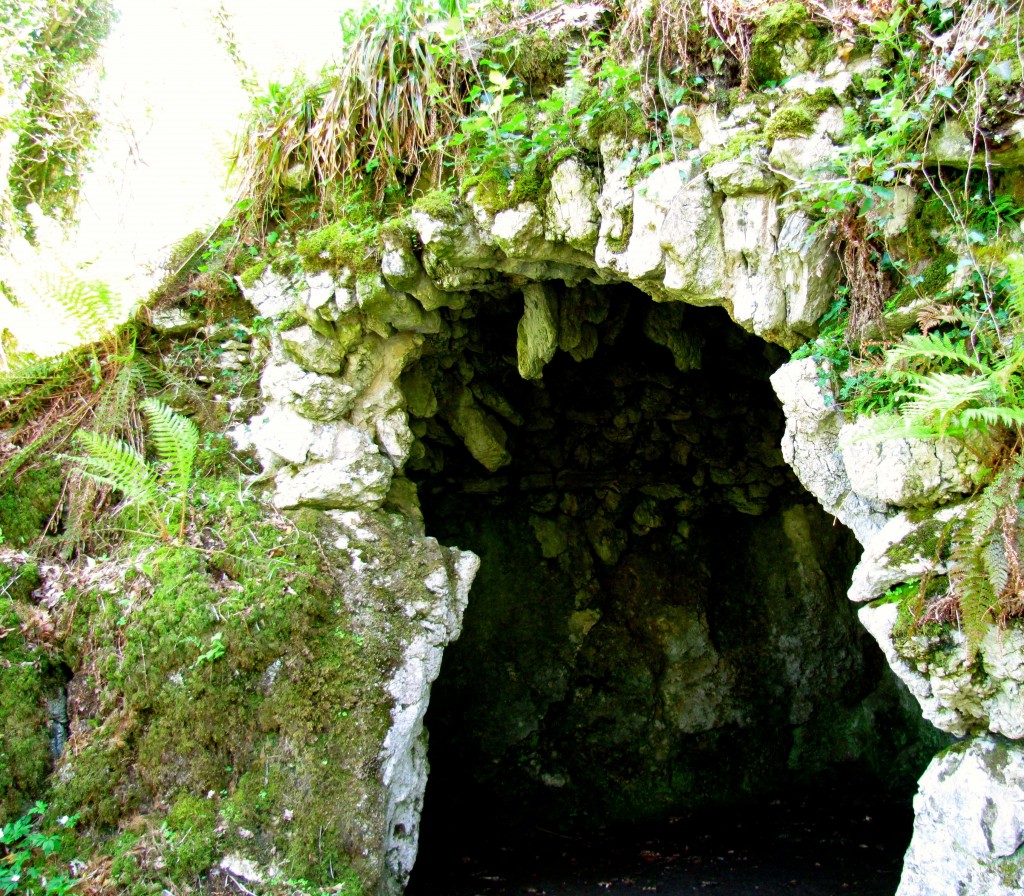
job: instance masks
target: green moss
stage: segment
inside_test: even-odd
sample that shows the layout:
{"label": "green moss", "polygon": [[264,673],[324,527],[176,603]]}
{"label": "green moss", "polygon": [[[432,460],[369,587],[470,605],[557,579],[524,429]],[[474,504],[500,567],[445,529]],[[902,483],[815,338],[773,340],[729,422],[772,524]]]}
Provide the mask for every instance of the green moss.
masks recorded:
{"label": "green moss", "polygon": [[458,222],[458,200],[453,190],[449,189],[438,189],[429,192],[415,200],[412,207],[414,211],[420,212],[440,221],[452,224]]}
{"label": "green moss", "polygon": [[[84,824],[97,836],[139,812],[148,819],[151,840],[161,828],[159,805],[172,804],[164,825],[175,835],[162,841],[163,871],[141,859],[137,880],[190,880],[206,869],[223,846],[215,833],[221,808],[230,828],[224,835],[235,847],[268,863],[289,857],[289,874],[325,884],[350,870],[350,832],[377,782],[364,771],[373,764],[390,721],[391,701],[378,684],[395,659],[374,633],[360,634],[339,595],[341,588],[312,538],[251,499],[241,499],[236,478],[199,480],[195,510],[199,528],[216,526],[216,550],[198,551],[187,545],[128,545],[128,552],[145,557],[138,581],[125,582],[125,597],[89,593],[77,599],[75,614],[83,619],[69,640],[69,659],[100,700],[83,722],[72,773],[57,781],[51,800],[63,813],[81,812]],[[136,872],[124,856],[119,866],[126,879]],[[242,830],[261,831],[258,841],[248,840]]]}
{"label": "green moss", "polygon": [[786,75],[781,64],[786,49],[801,39],[818,42],[821,38],[821,32],[810,20],[809,12],[803,4],[795,0],[771,5],[756,28],[751,42],[750,61],[750,73],[755,84],[782,81]]}
{"label": "green moss", "polygon": [[490,43],[490,54],[488,58],[502,66],[509,75],[521,81],[531,94],[536,94],[564,80],[568,51],[565,41],[554,39],[546,30],[538,29],[528,32],[510,31],[493,39]]}
{"label": "green moss", "polygon": [[647,115],[639,103],[629,95],[625,97],[602,97],[599,103],[590,109],[591,123],[591,134],[596,139],[606,135],[613,135],[625,141],[638,140],[645,142],[650,139],[653,129]]}
{"label": "green moss", "polygon": [[173,832],[173,848],[167,862],[168,873],[175,879],[186,883],[211,867],[215,859],[217,848],[215,831],[217,816],[214,802],[209,799],[200,799],[187,794],[177,799],[166,818],[167,827]]}
{"label": "green moss", "polygon": [[5,485],[0,496],[0,533],[7,544],[13,546],[23,546],[36,539],[42,534],[55,512],[62,491],[63,477],[58,463],[52,460],[38,466],[24,470]]}
{"label": "green moss", "polygon": [[797,107],[789,107],[781,109],[772,115],[764,131],[765,138],[769,141],[775,141],[776,139],[809,136],[812,132],[817,118],[803,108]]}
{"label": "green moss", "polygon": [[268,266],[267,262],[257,262],[243,270],[239,275],[239,280],[244,288],[251,289],[263,274]]}
{"label": "green moss", "polygon": [[297,242],[296,250],[307,272],[334,271],[347,268],[355,272],[365,272],[378,268],[377,253],[377,231],[375,225],[367,227],[354,226],[346,221],[338,221],[307,234]]}
{"label": "green moss", "polygon": [[546,173],[548,167],[536,159],[532,159],[511,177],[505,168],[494,168],[486,170],[480,174],[467,178],[462,182],[465,194],[474,189],[474,201],[490,211],[495,212],[515,207],[525,202],[532,202],[542,206],[544,198],[550,189],[550,179]]}
{"label": "green moss", "polygon": [[826,88],[809,95],[799,97],[794,101],[783,105],[769,118],[764,131],[764,138],[770,142],[782,138],[803,137],[811,134],[818,119],[825,110],[837,102],[834,92],[830,89]]}
{"label": "green moss", "polygon": [[48,687],[54,683],[47,654],[37,645],[30,642],[21,629],[29,608],[24,602],[39,581],[38,571],[33,564],[19,565],[0,565],[0,825],[18,817],[39,794],[52,762],[44,700]]}
{"label": "green moss", "polygon": [[948,251],[944,251],[929,264],[917,277],[909,278],[907,283],[887,302],[887,310],[899,308],[918,298],[938,299],[951,279],[950,267],[956,263],[956,256]]}
{"label": "green moss", "polygon": [[731,138],[724,146],[706,153],[703,158],[703,165],[705,169],[721,162],[737,158],[748,153],[756,147],[764,145],[762,134],[754,132],[744,132]]}

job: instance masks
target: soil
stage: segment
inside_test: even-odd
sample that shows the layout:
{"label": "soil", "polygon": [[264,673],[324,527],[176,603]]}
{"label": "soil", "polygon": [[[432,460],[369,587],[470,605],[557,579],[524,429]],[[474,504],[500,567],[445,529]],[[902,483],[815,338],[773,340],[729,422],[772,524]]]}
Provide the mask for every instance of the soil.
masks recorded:
{"label": "soil", "polygon": [[667,896],[702,893],[718,896],[892,896],[898,887],[903,857],[911,835],[913,815],[909,799],[897,799],[863,790],[850,794],[829,787],[791,798],[726,810],[695,812],[638,828],[596,831],[581,836],[534,829],[497,845],[484,836],[460,849],[443,846],[441,832],[435,831],[428,841],[429,857],[421,853],[407,896],[579,896],[660,894]]}

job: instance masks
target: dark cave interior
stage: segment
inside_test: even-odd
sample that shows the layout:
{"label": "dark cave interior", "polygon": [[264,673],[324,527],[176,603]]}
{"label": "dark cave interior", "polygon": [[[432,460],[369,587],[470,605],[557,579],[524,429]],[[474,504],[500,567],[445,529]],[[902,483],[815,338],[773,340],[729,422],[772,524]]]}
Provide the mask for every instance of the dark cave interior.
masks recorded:
{"label": "dark cave interior", "polygon": [[782,459],[779,444],[784,422],[767,378],[787,355],[739,329],[722,310],[656,304],[631,286],[584,286],[559,290],[560,316],[584,321],[576,350],[555,353],[539,380],[525,381],[517,371],[516,325],[523,305],[516,292],[475,296],[451,318],[406,380],[411,390],[471,400],[490,436],[505,444],[507,462],[489,471],[465,448],[472,440],[452,403],[412,422],[420,441],[408,475],[416,482],[428,534],[482,557],[460,639],[447,649],[428,713],[430,775],[421,832],[423,849],[435,853],[450,837],[502,836],[531,827],[562,833],[668,819],[682,812],[741,805],[828,782],[869,780],[907,805],[917,777],[938,745],[857,620],[845,593],[860,548],[802,488]]}

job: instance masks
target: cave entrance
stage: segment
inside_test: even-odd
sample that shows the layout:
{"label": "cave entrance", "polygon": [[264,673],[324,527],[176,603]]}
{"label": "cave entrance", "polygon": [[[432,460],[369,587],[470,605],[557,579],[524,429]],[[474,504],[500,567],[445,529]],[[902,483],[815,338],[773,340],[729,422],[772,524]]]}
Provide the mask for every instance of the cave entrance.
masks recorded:
{"label": "cave entrance", "polygon": [[439,854],[486,836],[505,843],[516,832],[542,830],[565,838],[582,831],[677,818],[683,813],[771,800],[802,786],[883,776],[906,809],[900,854],[909,840],[909,794],[931,751],[876,646],[859,625],[845,593],[859,550],[850,532],[827,516],[785,465],[779,447],[784,421],[767,379],[786,354],[739,329],[722,310],[654,303],[630,285],[556,289],[561,347],[537,379],[524,380],[517,333],[524,300],[517,290],[470,297],[403,380],[418,441],[408,473],[416,481],[428,534],[482,556],[460,639],[447,649],[427,717],[430,767],[416,882]]}

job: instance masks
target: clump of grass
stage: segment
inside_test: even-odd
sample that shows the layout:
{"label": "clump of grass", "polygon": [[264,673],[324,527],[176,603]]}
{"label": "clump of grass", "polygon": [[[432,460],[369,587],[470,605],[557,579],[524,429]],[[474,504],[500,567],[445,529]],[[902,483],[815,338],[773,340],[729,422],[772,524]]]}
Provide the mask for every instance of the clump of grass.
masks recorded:
{"label": "clump of grass", "polygon": [[322,203],[329,199],[330,184],[345,180],[371,178],[378,198],[393,184],[414,184],[436,160],[435,143],[455,130],[475,75],[475,53],[459,20],[445,18],[414,0],[405,0],[392,9],[373,7],[347,14],[343,20],[346,47],[344,61],[314,84],[299,80],[288,86],[272,84],[264,97],[257,98],[254,115],[235,154],[235,165],[243,171],[243,192],[252,199],[253,220],[262,225],[288,188],[286,182],[308,181]]}

